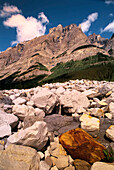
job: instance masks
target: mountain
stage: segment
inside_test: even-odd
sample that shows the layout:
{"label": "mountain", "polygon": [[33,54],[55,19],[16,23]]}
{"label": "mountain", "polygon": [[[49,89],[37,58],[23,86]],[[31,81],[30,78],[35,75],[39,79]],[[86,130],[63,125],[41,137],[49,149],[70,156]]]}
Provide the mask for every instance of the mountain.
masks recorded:
{"label": "mountain", "polygon": [[112,36],[110,39],[109,39],[105,45],[105,50],[107,50],[111,56],[112,55],[114,58],[114,32]]}
{"label": "mountain", "polygon": [[[99,46],[98,43],[96,45],[92,43],[90,37],[89,38],[82,32],[81,28],[76,26],[76,24],[72,24],[68,26],[64,27],[60,24],[58,26],[50,29],[49,34],[43,36],[37,37],[31,40],[17,44],[16,47],[12,47],[8,48],[5,52],[0,53],[0,87],[1,89],[8,88],[26,88],[39,85],[38,84],[38,83],[52,75],[52,69],[56,67],[58,63],[67,63],[73,60],[75,62],[82,60],[90,56],[94,56],[100,53],[101,54],[109,56],[108,52],[104,49]],[[103,41],[102,37],[99,41]]]}
{"label": "mountain", "polygon": [[93,34],[88,36],[88,38],[91,44],[93,44],[100,47],[104,47],[106,44],[108,40],[109,39],[106,39],[102,37],[101,36],[94,33]]}

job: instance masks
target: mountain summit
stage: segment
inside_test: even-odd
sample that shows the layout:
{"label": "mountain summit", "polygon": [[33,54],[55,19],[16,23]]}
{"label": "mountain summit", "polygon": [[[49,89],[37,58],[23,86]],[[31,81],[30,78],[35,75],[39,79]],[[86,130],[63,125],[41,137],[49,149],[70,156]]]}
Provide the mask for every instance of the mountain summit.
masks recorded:
{"label": "mountain summit", "polygon": [[6,84],[10,84],[18,82],[23,82],[33,80],[37,78],[37,82],[38,81],[51,74],[50,70],[54,67],[55,67],[57,63],[65,63],[72,60],[77,61],[77,60],[81,60],[87,57],[95,55],[98,53],[109,55],[107,51],[93,44],[92,43],[88,37],[82,32],[81,28],[74,24],[64,27],[60,24],[58,26],[50,29],[49,34],[43,36],[37,37],[31,40],[17,44],[15,47],[11,47],[9,48],[5,51],[1,53],[0,54],[0,80],[4,85],[2,86],[6,86]]}

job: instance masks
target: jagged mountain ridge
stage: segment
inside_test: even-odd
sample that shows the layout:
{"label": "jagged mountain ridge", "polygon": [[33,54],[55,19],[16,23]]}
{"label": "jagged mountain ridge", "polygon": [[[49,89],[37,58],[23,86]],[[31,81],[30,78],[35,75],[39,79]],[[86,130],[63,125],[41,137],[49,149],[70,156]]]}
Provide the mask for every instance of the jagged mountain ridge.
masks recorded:
{"label": "jagged mountain ridge", "polygon": [[114,32],[112,36],[107,42],[108,43],[106,43],[104,48],[108,51],[110,55],[114,56]]}
{"label": "jagged mountain ridge", "polygon": [[91,41],[89,42],[95,45],[100,47],[104,47],[108,41],[108,39],[101,37],[101,36],[94,33],[90,35],[89,34],[88,39]]}
{"label": "jagged mountain ridge", "polygon": [[100,52],[101,53],[108,55],[107,51],[99,47],[99,45],[96,46],[92,44],[89,38],[82,32],[81,28],[76,26],[76,24],[72,24],[68,26],[64,27],[60,24],[58,26],[51,29],[50,30],[49,34],[32,39],[32,40],[17,44],[17,46],[12,48],[10,48],[0,54],[0,80],[7,82],[11,79],[10,83],[18,81],[24,81],[31,80],[37,77],[42,76],[39,78],[42,78],[46,76],[51,74],[50,69],[56,66],[56,64],[61,62],[65,63],[71,60],[77,61],[75,60],[81,60],[85,58],[90,56],[95,55]]}

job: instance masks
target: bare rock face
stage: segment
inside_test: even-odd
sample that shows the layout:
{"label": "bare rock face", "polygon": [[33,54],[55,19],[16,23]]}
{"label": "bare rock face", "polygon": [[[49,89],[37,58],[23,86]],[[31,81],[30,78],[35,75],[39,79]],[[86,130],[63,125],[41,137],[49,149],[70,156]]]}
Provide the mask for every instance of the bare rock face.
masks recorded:
{"label": "bare rock face", "polygon": [[22,169],[31,170],[35,169],[39,170],[40,159],[39,155],[35,149],[29,147],[17,145],[12,145],[8,146],[6,150],[2,151],[0,151],[0,169],[8,170],[12,169],[10,170],[20,170],[20,168]]}
{"label": "bare rock face", "polygon": [[109,40],[108,40],[105,46],[105,48],[109,53],[110,55],[114,56],[114,32],[112,36]]}
{"label": "bare rock face", "polygon": [[93,163],[100,160],[104,158],[104,155],[103,150],[105,150],[105,147],[99,143],[94,140],[90,135],[83,130],[79,128],[76,129],[72,130],[71,130],[63,134],[59,137],[59,140],[62,145],[69,153],[72,157],[74,159],[81,159],[91,163]]}
{"label": "bare rock face", "polygon": [[92,35],[88,36],[88,38],[91,43],[100,47],[102,47],[107,43],[108,39],[103,38],[99,35],[96,35],[94,32]]}

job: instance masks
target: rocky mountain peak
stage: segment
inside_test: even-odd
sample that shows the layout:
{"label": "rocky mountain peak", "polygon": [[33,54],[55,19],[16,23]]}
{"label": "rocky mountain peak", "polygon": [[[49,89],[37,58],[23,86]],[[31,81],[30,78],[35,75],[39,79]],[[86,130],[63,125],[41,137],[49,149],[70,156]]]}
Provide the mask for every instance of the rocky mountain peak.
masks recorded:
{"label": "rocky mountain peak", "polygon": [[109,40],[102,37],[98,34],[98,35],[94,33],[92,35],[88,36],[88,38],[90,42],[91,43],[95,45],[100,47],[104,47],[106,43],[106,42]]}
{"label": "rocky mountain peak", "polygon": [[111,39],[113,39],[114,38],[114,34],[113,32]]}

